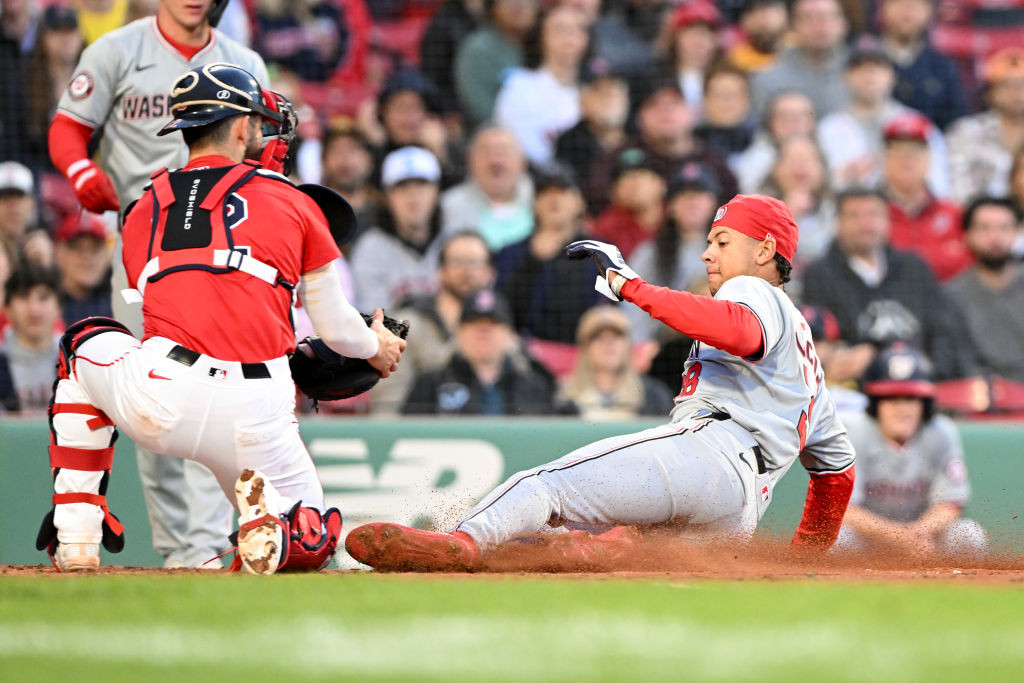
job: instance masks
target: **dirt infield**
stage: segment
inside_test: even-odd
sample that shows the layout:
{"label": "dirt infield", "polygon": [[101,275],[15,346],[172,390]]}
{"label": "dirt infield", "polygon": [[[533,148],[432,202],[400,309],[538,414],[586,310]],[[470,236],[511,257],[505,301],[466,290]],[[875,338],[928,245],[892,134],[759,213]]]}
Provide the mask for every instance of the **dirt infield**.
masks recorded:
{"label": "dirt infield", "polygon": [[[624,552],[608,552],[584,565],[567,562],[556,546],[545,542],[513,544],[488,554],[486,564],[474,573],[438,573],[446,577],[482,578],[513,575],[555,574],[563,578],[661,580],[716,580],[739,581],[766,580],[887,581],[944,581],[991,584],[1024,583],[1024,557],[994,554],[980,560],[954,557],[902,557],[891,553],[836,556],[796,556],[785,542],[762,540],[740,546],[719,546],[697,545],[674,538],[649,540]],[[169,569],[114,566],[101,567],[94,575],[231,575],[225,570]],[[0,565],[0,576],[65,576],[49,565]],[[325,570],[326,574],[343,575],[360,572],[356,570]]]}

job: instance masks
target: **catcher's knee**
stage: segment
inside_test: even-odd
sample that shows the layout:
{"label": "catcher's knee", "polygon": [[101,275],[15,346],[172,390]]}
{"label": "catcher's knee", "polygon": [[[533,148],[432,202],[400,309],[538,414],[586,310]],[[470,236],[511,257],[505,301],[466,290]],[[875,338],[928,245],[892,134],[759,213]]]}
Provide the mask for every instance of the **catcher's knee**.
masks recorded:
{"label": "catcher's knee", "polygon": [[74,357],[78,348],[86,341],[97,335],[107,332],[116,332],[135,337],[126,326],[112,318],[100,316],[93,316],[81,320],[69,326],[59,340],[58,378],[65,379],[70,377]]}

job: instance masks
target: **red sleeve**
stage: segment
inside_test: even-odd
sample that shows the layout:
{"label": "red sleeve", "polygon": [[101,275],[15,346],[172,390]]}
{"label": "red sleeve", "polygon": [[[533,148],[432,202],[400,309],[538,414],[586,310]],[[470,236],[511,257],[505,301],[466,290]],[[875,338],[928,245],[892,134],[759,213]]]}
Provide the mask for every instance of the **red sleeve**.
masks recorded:
{"label": "red sleeve", "polygon": [[825,550],[831,547],[837,538],[853,489],[856,469],[851,465],[848,469],[840,473],[811,473],[802,519],[791,541],[794,546]]}
{"label": "red sleeve", "polygon": [[61,173],[67,176],[69,167],[76,162],[89,158],[87,148],[93,132],[92,128],[58,112],[50,125],[48,133],[48,146],[52,162]]}
{"label": "red sleeve", "polygon": [[634,278],[626,283],[621,290],[622,297],[635,304],[655,318],[676,330],[719,349],[742,358],[756,358],[764,351],[764,332],[757,316],[748,307],[729,301],[722,301],[707,297],[651,285],[639,278]]}
{"label": "red sleeve", "polygon": [[311,198],[299,192],[303,218],[306,226],[302,249],[302,262],[300,275],[321,267],[337,259],[341,253],[329,230],[326,219],[322,211]]}

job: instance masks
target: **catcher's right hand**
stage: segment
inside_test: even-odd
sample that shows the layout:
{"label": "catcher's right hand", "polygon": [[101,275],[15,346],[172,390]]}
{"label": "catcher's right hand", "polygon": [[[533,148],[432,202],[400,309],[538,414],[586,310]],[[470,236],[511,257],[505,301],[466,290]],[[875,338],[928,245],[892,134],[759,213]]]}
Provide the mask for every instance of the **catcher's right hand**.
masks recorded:
{"label": "catcher's right hand", "polygon": [[386,378],[393,372],[397,370],[401,355],[407,344],[404,338],[395,334],[384,325],[384,314],[381,308],[376,308],[369,328],[377,333],[379,347],[378,354],[368,360],[369,364],[379,372],[382,378]]}

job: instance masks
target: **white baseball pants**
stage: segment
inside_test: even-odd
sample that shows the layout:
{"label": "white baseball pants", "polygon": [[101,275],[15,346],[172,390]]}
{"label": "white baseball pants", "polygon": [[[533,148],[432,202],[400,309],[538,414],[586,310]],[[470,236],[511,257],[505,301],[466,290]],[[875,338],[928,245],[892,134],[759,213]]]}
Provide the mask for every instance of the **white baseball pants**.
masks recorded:
{"label": "white baseball pants", "polygon": [[[190,366],[167,357],[176,342],[157,337],[142,342],[124,333],[108,332],[93,336],[78,347],[72,377],[58,381],[55,397],[56,404],[87,404],[99,409],[139,447],[177,458],[192,460],[210,468],[230,502],[234,503],[234,484],[243,468],[261,469],[282,497],[283,513],[300,500],[306,506],[324,510],[323,490],[311,459],[299,435],[295,413],[294,387],[286,357],[264,362],[270,378],[246,379],[239,363],[222,361],[201,354]],[[101,537],[102,509],[86,503],[57,504],[54,519],[60,542],[98,543]],[[61,447],[101,450],[109,444],[113,427],[90,428],[88,415],[60,411],[53,415],[54,436]],[[97,493],[102,473],[64,467],[55,479],[55,493]]]}

